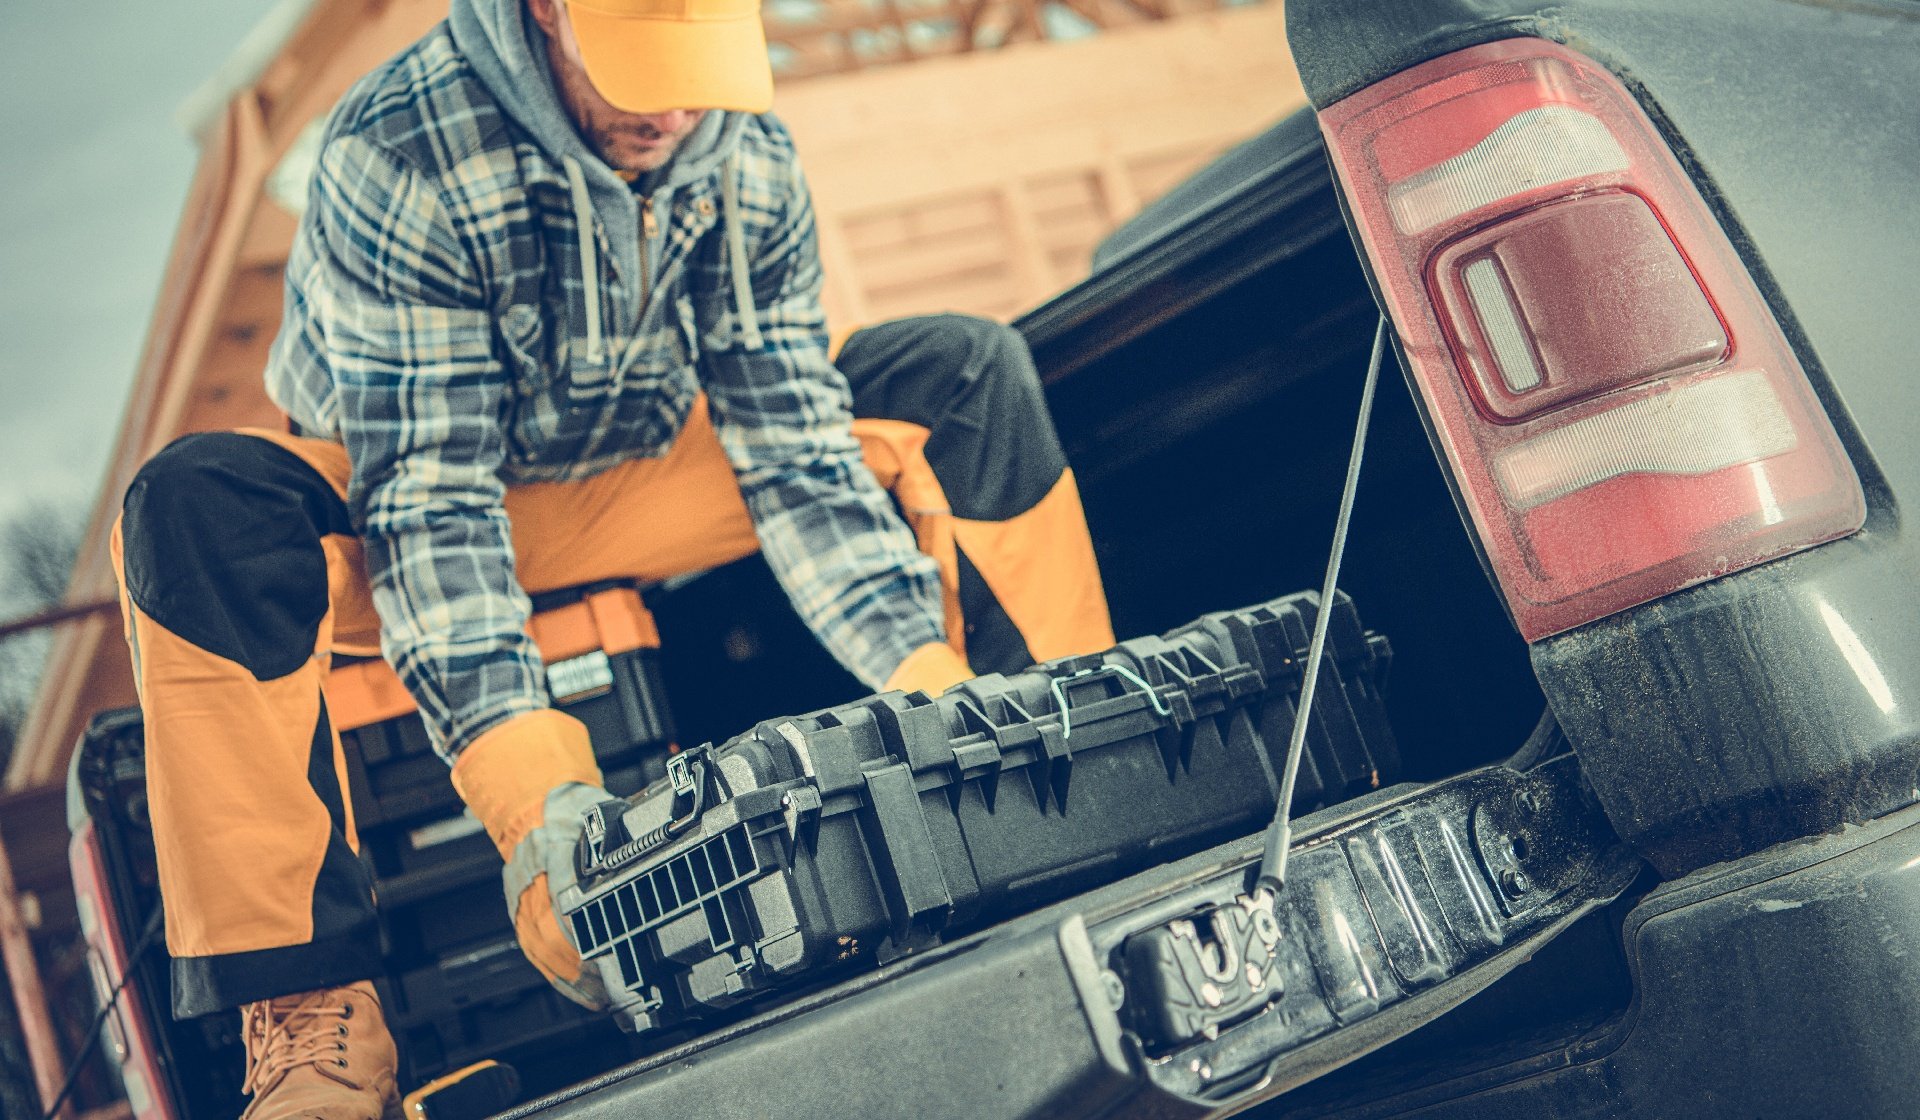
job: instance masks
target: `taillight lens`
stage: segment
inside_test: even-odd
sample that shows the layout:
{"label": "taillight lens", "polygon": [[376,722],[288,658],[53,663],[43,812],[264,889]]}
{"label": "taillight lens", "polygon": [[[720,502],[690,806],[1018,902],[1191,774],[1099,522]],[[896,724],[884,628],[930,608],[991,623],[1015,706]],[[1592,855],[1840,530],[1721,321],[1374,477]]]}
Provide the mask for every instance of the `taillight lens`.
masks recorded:
{"label": "taillight lens", "polygon": [[1484,45],[1424,63],[1330,106],[1319,115],[1332,157],[1427,409],[1522,634],[1535,640],[1734,570],[1856,531],[1866,516],[1861,487],[1828,419],[1754,283],[1667,145],[1619,82],[1588,59],[1553,43],[1527,38]]}
{"label": "taillight lens", "polygon": [[[80,824],[70,839],[69,862],[88,960],[98,998],[103,1006],[111,1000],[114,986],[123,976],[128,982],[118,996],[119,1010],[107,1016],[105,1027],[134,1120],[176,1120],[176,1106],[165,1091],[168,1083],[157,1062],[161,1052],[148,1011],[131,974],[138,965],[113,918],[107,867],[93,823]],[[164,948],[156,944],[150,951],[161,952]]]}

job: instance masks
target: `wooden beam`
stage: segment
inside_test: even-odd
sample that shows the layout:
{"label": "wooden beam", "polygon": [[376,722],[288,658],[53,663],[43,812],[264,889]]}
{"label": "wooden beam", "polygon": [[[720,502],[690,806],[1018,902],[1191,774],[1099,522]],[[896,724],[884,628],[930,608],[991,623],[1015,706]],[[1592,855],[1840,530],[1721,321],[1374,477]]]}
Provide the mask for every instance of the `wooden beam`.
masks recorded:
{"label": "wooden beam", "polygon": [[0,640],[20,633],[41,629],[90,615],[118,611],[118,600],[98,600],[93,602],[58,606],[0,624]]}
{"label": "wooden beam", "polygon": [[977,33],[986,11],[989,0],[963,0],[957,15],[958,25],[961,30],[959,49],[964,52],[971,52],[977,44]]}
{"label": "wooden beam", "polygon": [[1110,22],[1097,0],[1056,0],[1067,9],[1096,27],[1103,28],[1108,26]]}
{"label": "wooden beam", "polygon": [[[48,1004],[26,922],[21,912],[18,889],[4,836],[0,834],[0,961],[4,962],[42,1110],[49,1109],[63,1081],[65,1071],[58,1035]],[[69,1115],[71,1110],[63,1109],[61,1115]]]}
{"label": "wooden beam", "polygon": [[17,790],[61,780],[68,757],[88,719],[101,710],[126,706],[135,702],[130,660],[117,613],[95,612],[67,622],[57,629],[48,665],[6,776],[4,789]]}
{"label": "wooden beam", "polygon": [[846,236],[839,220],[830,215],[818,215],[816,221],[824,279],[823,302],[837,351],[837,344],[853,331],[873,321],[847,246]]}
{"label": "wooden beam", "polygon": [[[181,374],[171,378],[157,400],[152,423],[161,445],[181,430],[180,420],[193,395],[198,367],[222,316],[237,259],[255,209],[260,203],[259,187],[275,162],[259,100],[248,92],[232,100],[226,113],[232,148],[230,205],[224,208],[210,248],[197,299],[188,311],[175,359]],[[149,455],[159,447],[150,442],[146,450]]]}
{"label": "wooden beam", "polygon": [[[211,340],[219,336],[221,310],[235,272],[274,262],[261,241],[291,228],[276,206],[262,203],[263,180],[307,122],[324,113],[353,81],[445,17],[446,0],[322,0],[281,53],[297,62],[269,66],[270,97],[243,90],[209,131],[169,262],[113,455],[67,594],[69,602],[111,598],[116,584],[107,557],[107,538],[118,513],[120,496],[140,464],[182,431]],[[58,632],[45,675],[0,788],[19,788],[58,779],[78,734],[95,711],[132,702],[131,674],[118,623],[97,617],[67,625]],[[247,402],[228,397],[212,403],[234,415],[258,415]],[[264,401],[264,388],[255,386],[256,404]],[[258,363],[248,371],[257,384]]]}
{"label": "wooden beam", "polygon": [[1171,15],[1165,4],[1157,0],[1118,0],[1123,4],[1151,20],[1165,20]]}
{"label": "wooden beam", "polygon": [[1136,212],[1143,206],[1143,200],[1135,189],[1122,164],[1115,154],[1109,151],[1097,162],[1095,170],[1098,186],[1106,214],[1115,225],[1126,216]]}
{"label": "wooden beam", "polygon": [[883,9],[889,24],[898,37],[901,61],[913,61],[917,56],[916,49],[911,40],[910,20],[901,9],[898,0],[884,0]]}
{"label": "wooden beam", "polygon": [[[776,78],[782,83],[914,61],[929,55],[957,54],[1054,39],[1053,26],[1045,17],[1046,7],[1055,3],[1096,28],[1111,28],[1229,7],[1226,0],[937,0],[909,5],[893,0],[872,4],[859,0],[823,0],[802,20],[768,16],[765,29],[768,41],[788,47],[794,55],[776,60]],[[858,41],[863,32],[875,36],[869,44]]]}
{"label": "wooden beam", "polygon": [[1002,183],[997,193],[1011,242],[1011,255],[1015,276],[1013,296],[1022,303],[1038,303],[1056,286],[1036,222],[1025,195],[1016,183]]}
{"label": "wooden beam", "polygon": [[1047,33],[1041,12],[1040,0],[1004,0],[1013,5],[1016,15],[1015,26],[1025,31],[1032,41],[1038,42],[1047,39]]}

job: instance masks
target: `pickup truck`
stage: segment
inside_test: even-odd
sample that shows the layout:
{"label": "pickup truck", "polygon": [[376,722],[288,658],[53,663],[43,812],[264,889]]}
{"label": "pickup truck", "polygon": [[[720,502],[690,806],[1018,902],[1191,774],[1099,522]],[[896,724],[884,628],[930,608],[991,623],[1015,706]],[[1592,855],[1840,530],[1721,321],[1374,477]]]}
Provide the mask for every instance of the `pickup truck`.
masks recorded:
{"label": "pickup truck", "polygon": [[[1295,821],[1290,878],[1264,948],[1240,938],[1262,838],[1237,840],[774,1005],[515,1109],[516,1120],[630,1116],[1460,1116],[1908,1117],[1920,1106],[1920,541],[1902,528],[1901,501],[1920,497],[1920,318],[1891,306],[1920,285],[1920,4],[1899,0],[1290,0],[1288,36],[1313,108],[1233,152],[1110,239],[1089,279],[1021,318],[1084,495],[1120,633],[1145,633],[1319,582],[1377,321],[1392,324],[1340,584],[1395,649],[1388,704],[1407,780]],[[1172,1014],[1131,942],[1178,927],[1232,1000],[1242,964],[1283,994],[1242,1015]],[[657,608],[665,631],[681,608],[752,613],[755,590],[722,573],[682,588]],[[785,686],[759,695],[772,713],[833,682],[783,665]]]}

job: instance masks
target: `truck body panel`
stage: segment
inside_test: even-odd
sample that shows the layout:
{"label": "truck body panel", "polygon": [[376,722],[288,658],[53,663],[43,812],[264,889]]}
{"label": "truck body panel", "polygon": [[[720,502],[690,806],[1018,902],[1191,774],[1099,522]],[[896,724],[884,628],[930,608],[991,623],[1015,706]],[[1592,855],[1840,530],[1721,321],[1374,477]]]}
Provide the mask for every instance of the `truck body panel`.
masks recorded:
{"label": "truck body panel", "polygon": [[1900,497],[1920,494],[1920,442],[1914,438],[1920,383],[1910,374],[1920,346],[1920,322],[1890,309],[1920,285],[1920,224],[1912,193],[1920,162],[1911,124],[1920,114],[1920,8],[1908,3],[1840,4],[1716,0],[1678,5],[1612,0],[1555,5],[1424,0],[1382,5],[1305,0],[1289,6],[1289,33],[1309,96],[1320,108],[1377,79],[1440,54],[1500,38],[1535,36],[1571,45],[1624,80],[1665,134],[1753,273],[1834,421],[1867,493],[1867,526],[1853,537],[1685,590],[1533,645],[1530,655],[1543,688],[1624,835],[1669,875],[1893,810],[1920,797],[1920,709],[1909,699],[1920,691],[1920,639],[1910,623],[1920,582],[1920,543],[1901,526]]}

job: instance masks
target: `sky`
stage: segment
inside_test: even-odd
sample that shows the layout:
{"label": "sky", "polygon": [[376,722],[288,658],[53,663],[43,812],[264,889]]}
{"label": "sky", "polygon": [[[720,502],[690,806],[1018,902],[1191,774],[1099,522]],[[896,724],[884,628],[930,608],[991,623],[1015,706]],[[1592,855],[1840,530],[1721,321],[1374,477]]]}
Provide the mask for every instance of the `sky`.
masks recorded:
{"label": "sky", "polygon": [[113,0],[85,5],[42,0],[0,0],[0,526],[35,501],[73,509],[83,517],[98,494],[198,152],[175,113],[274,5],[274,0]]}

